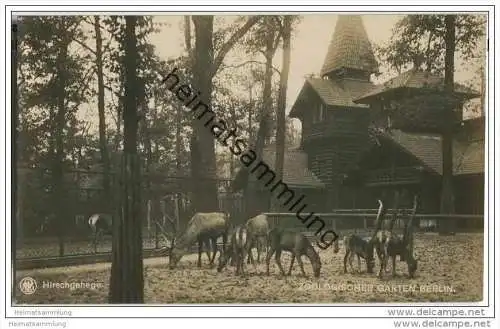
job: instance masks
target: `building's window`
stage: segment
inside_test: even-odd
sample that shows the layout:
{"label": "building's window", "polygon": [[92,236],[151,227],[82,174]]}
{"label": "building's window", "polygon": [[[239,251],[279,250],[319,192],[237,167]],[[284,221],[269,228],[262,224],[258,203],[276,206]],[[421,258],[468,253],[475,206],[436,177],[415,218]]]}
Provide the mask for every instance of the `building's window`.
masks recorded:
{"label": "building's window", "polygon": [[312,122],[314,123],[318,123],[325,120],[326,118],[327,113],[326,112],[326,107],[322,102],[313,112],[313,118]]}
{"label": "building's window", "polygon": [[75,215],[75,224],[78,226],[83,226],[85,223],[85,216],[83,215]]}

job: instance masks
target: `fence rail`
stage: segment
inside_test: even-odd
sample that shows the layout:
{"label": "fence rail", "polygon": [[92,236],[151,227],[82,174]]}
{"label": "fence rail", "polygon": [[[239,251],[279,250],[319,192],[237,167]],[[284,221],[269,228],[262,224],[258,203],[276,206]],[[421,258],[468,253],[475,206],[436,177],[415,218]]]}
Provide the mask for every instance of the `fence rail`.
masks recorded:
{"label": "fence rail", "polygon": [[[340,209],[335,212],[329,213],[318,213],[314,215],[321,218],[325,224],[325,229],[341,230],[370,230],[374,228],[377,209],[356,209],[357,213],[347,209],[344,210]],[[416,214],[414,224],[416,228],[425,231],[434,231],[439,227],[439,223],[444,220],[452,220],[457,223],[456,227],[457,231],[479,231],[483,229],[484,215],[468,214],[455,214],[451,215],[443,214]],[[312,221],[312,219],[308,220],[305,224],[298,219],[295,213],[265,213],[270,219],[270,225],[273,227],[279,226],[302,231],[316,231],[320,225],[319,223],[312,225],[309,229],[306,225]],[[404,227],[404,222],[410,215],[412,209],[400,209],[394,227],[396,229],[400,229]],[[384,222],[390,221],[392,216],[384,218]],[[387,213],[390,214],[395,211],[392,209],[388,209]],[[284,219],[289,222],[283,223]]]}
{"label": "fence rail", "polygon": [[[59,264],[69,264],[74,265],[80,258],[82,262],[93,262],[106,261],[111,251],[111,237],[106,238],[99,246],[97,254],[93,253],[90,239],[80,238],[63,240],[65,255],[59,255],[58,238],[41,237],[25,239],[16,249],[16,258],[23,268],[45,266],[49,263],[53,266],[63,266]],[[331,229],[342,235],[354,230],[359,233],[373,231],[377,209],[339,209],[334,212],[328,213],[319,213],[315,215],[321,218],[325,224],[325,229]],[[441,220],[453,220],[461,224],[456,226],[458,232],[467,232],[482,231],[484,219],[484,215],[464,214],[449,215],[439,214],[416,214],[415,226],[418,231],[433,231],[438,227]],[[279,227],[301,231],[311,236],[320,227],[318,223],[308,227],[297,218],[295,213],[264,213],[268,216],[271,227]],[[156,251],[166,247],[168,243],[162,239],[158,244],[158,237],[153,236],[151,232],[143,235],[143,248],[145,257],[159,255]],[[398,213],[398,219],[394,227],[397,231],[403,227],[404,219],[408,217],[410,209],[401,209]],[[394,211],[388,208],[388,213]]]}

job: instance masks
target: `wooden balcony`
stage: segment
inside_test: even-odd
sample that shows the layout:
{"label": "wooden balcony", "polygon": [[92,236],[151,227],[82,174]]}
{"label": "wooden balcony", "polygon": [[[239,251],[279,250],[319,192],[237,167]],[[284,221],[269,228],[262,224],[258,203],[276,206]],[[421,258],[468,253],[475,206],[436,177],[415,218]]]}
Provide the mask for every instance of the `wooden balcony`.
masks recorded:
{"label": "wooden balcony", "polygon": [[409,167],[401,167],[391,168],[372,170],[365,173],[364,178],[365,185],[369,186],[388,185],[413,184],[417,184],[421,182],[423,168],[416,166]]}

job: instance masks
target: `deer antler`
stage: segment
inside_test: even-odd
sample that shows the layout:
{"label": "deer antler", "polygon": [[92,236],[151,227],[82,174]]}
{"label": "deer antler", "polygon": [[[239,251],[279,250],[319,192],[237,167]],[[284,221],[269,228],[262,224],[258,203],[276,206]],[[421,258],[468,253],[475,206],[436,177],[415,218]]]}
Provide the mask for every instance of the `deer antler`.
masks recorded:
{"label": "deer antler", "polygon": [[176,223],[166,212],[164,200],[164,197],[160,202],[160,206],[162,214],[163,221],[167,220],[171,225],[172,229],[172,234],[169,234],[168,231],[162,223],[157,220],[155,220],[156,224],[157,224],[161,231],[161,235],[168,241],[169,239],[171,242],[171,249],[174,245],[175,240],[177,233],[177,227]]}
{"label": "deer antler", "polygon": [[163,219],[166,219],[171,225],[174,232],[175,233],[177,233],[177,226],[175,221],[169,216],[168,215],[165,208],[165,204],[164,200],[161,200],[160,203],[161,210],[163,217]]}
{"label": "deer antler", "polygon": [[395,191],[394,200],[393,211],[392,218],[389,224],[389,228],[388,230],[391,234],[394,226],[395,221],[396,222],[399,210],[400,193],[399,190],[397,190]]}
{"label": "deer antler", "polygon": [[416,215],[417,208],[418,202],[418,197],[415,193],[414,198],[412,212],[411,211],[410,217],[405,226],[405,230],[404,232],[403,239],[406,243],[410,254],[413,255],[413,221]]}
{"label": "deer antler", "polygon": [[378,199],[379,207],[375,223],[375,230],[371,238],[371,240],[374,240],[376,236],[376,235],[381,228],[381,218],[383,218],[385,214],[385,208],[383,203],[382,200]]}

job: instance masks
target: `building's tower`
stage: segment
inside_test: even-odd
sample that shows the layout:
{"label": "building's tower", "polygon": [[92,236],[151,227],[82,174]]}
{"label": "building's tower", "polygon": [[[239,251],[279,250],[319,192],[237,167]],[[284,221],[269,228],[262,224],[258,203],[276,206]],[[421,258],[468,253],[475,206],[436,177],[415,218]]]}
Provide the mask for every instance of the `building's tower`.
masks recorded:
{"label": "building's tower", "polygon": [[307,152],[309,160],[309,166],[320,179],[327,184],[330,192],[329,201],[326,208],[347,207],[354,207],[355,197],[349,190],[342,190],[342,181],[345,174],[355,162],[361,151],[368,146],[367,131],[370,118],[367,105],[353,103],[353,99],[362,95],[370,90],[374,86],[370,81],[371,74],[378,72],[378,66],[370,43],[360,15],[339,15],[335,29],[320,74],[320,78],[311,77],[307,79],[290,113],[290,117],[299,118],[302,122],[302,148]]}

